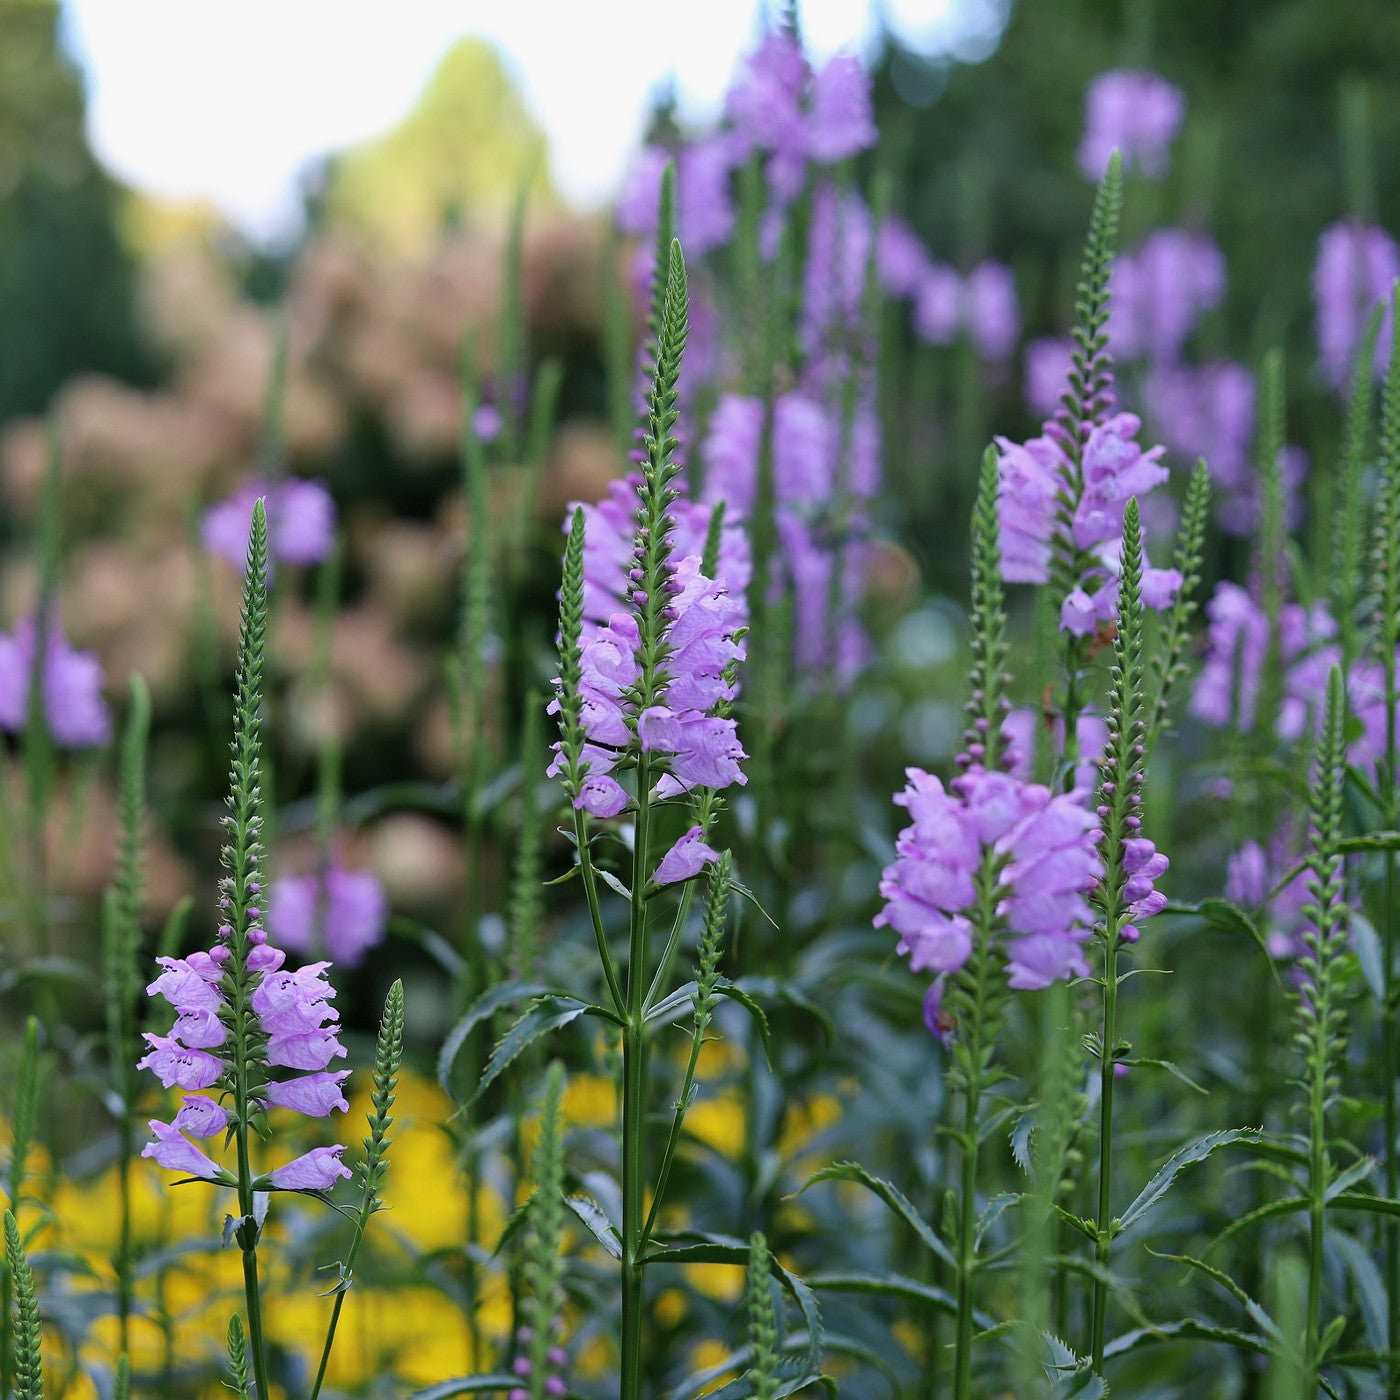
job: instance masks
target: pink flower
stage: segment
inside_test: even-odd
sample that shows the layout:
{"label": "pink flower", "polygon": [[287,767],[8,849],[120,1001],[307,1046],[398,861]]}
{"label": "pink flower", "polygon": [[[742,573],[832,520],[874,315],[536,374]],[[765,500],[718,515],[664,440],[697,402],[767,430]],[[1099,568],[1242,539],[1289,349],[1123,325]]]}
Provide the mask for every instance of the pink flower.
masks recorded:
{"label": "pink flower", "polygon": [[275,1189],[305,1191],[329,1191],[339,1179],[352,1177],[352,1172],[339,1161],[345,1147],[338,1145],[327,1147],[318,1147],[275,1170],[267,1178]]}
{"label": "pink flower", "polygon": [[[44,717],[53,740],[64,747],[95,747],[106,743],[110,735],[110,715],[101,696],[102,671],[94,654],[73,650],[55,626],[44,649],[41,700]],[[20,621],[12,635],[0,634],[0,731],[19,733],[27,723],[31,678],[34,670],[36,629],[33,620]]]}
{"label": "pink flower", "polygon": [[151,1158],[164,1168],[202,1179],[232,1185],[232,1178],[202,1151],[187,1141],[174,1126],[152,1119],[148,1124],[156,1139],[142,1150],[142,1158]]}
{"label": "pink flower", "polygon": [[267,514],[269,555],[272,560],[298,565],[316,564],[329,554],[334,542],[335,506],[328,492],[320,482],[291,478],[270,484],[255,480],[241,487],[233,496],[207,510],[200,532],[206,548],[241,570],[245,566],[254,502],[263,497]]}
{"label": "pink flower", "polygon": [[705,865],[719,859],[719,853],[704,842],[702,828],[696,824],[684,833],[660,861],[653,876],[653,883],[659,887],[688,880],[699,874]]}

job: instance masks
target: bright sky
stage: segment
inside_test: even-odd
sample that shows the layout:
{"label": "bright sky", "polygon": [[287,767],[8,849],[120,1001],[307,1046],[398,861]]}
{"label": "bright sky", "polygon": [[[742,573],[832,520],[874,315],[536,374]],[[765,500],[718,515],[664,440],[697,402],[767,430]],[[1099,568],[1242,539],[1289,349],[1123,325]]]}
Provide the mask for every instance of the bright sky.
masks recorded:
{"label": "bright sky", "polygon": [[[90,138],[99,157],[125,182],[169,199],[208,199],[254,239],[275,240],[295,229],[298,173],[310,160],[384,132],[404,117],[445,51],[464,34],[485,37],[501,50],[527,105],[548,136],[556,187],[581,207],[598,206],[614,195],[640,136],[656,85],[673,76],[683,115],[698,120],[716,113],[736,60],[751,44],[757,21],[757,0],[394,0],[70,0],[64,0],[67,42],[88,76]],[[1006,0],[801,0],[801,20],[810,50],[821,58],[841,47],[868,53],[875,40],[879,13],[910,46],[979,58]]]}

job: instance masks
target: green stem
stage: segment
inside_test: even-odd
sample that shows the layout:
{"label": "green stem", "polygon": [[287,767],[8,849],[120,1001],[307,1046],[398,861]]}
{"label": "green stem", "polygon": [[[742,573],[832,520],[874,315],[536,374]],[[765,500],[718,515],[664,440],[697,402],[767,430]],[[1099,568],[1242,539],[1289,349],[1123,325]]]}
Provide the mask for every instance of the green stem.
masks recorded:
{"label": "green stem", "polygon": [[[1384,892],[1381,925],[1383,990],[1382,1043],[1382,1068],[1384,1088],[1384,1178],[1387,1198],[1394,1200],[1400,1187],[1400,1165],[1397,1161],[1397,1077],[1399,1073],[1396,1016],[1400,993],[1395,980],[1396,938],[1396,857],[1393,851],[1384,856]],[[1396,717],[1397,686],[1395,630],[1393,620],[1382,631],[1386,726],[1384,768],[1379,788],[1384,795],[1384,825],[1393,831],[1400,816],[1400,802],[1397,798],[1397,740]],[[1389,1355],[1387,1366],[1387,1395],[1400,1397],[1400,1368],[1395,1359],[1400,1329],[1400,1228],[1392,1217],[1385,1222],[1385,1270]]]}
{"label": "green stem", "polygon": [[263,1339],[261,1308],[256,1249],[259,1230],[255,1218],[252,1184],[253,1177],[248,1144],[247,1113],[248,1097],[243,1054],[238,1054],[237,1061],[236,1094],[238,1121],[236,1132],[240,1223],[236,1234],[241,1248],[247,1312],[249,1350],[251,1354],[257,1400],[270,1400],[270,1390]]}
{"label": "green stem", "polygon": [[[585,815],[581,808],[573,808],[575,835],[586,899],[605,977],[615,1010],[622,1016],[628,1003],[622,990],[603,924],[596,876],[591,859]],[[634,903],[638,896],[634,889]]]}
{"label": "green stem", "polygon": [[974,1282],[975,1268],[976,1190],[979,1140],[978,1117],[980,1102],[979,1085],[974,1081],[966,1085],[964,1123],[961,1149],[960,1216],[956,1289],[957,1321],[955,1353],[955,1379],[953,1393],[955,1400],[967,1400],[971,1395],[971,1356],[975,1298]]}
{"label": "green stem", "polygon": [[336,1295],[315,1380],[308,1400],[318,1400],[324,1380],[345,1298],[348,1292],[348,1282],[352,1275],[355,1262],[364,1237],[369,1217],[368,1213],[362,1211],[357,1223],[354,1237],[345,1262],[342,1286]]}
{"label": "green stem", "polygon": [[[1112,1121],[1116,1063],[1115,1058],[1118,978],[1117,974],[1118,920],[1116,913],[1107,920],[1106,928],[1102,1042],[1100,1049],[1100,1127],[1098,1201],[1096,1214],[1097,1260],[1102,1270],[1108,1269],[1114,1232],[1110,1222],[1112,1175]],[[1093,1280],[1091,1364],[1095,1373],[1102,1375],[1104,1356],[1107,1302],[1107,1286],[1102,1271]]]}
{"label": "green stem", "polygon": [[623,1033],[623,1112],[622,1145],[623,1207],[621,1400],[642,1400],[643,1257],[646,1247],[645,1191],[646,1033],[645,1018],[646,970],[646,903],[644,892],[649,870],[648,853],[650,830],[650,760],[644,752],[638,759],[638,810],[635,834],[625,1023]]}

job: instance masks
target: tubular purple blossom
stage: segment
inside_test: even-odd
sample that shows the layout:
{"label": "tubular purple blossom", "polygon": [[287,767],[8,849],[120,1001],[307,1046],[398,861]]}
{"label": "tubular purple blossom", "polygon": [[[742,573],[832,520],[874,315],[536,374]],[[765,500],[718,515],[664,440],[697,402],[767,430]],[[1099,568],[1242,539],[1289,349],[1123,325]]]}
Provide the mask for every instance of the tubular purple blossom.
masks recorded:
{"label": "tubular purple blossom", "polygon": [[327,489],[320,482],[293,478],[271,484],[258,480],[245,484],[232,497],[209,508],[204,518],[200,533],[206,548],[241,570],[247,557],[251,516],[254,502],[263,497],[267,514],[270,559],[298,566],[318,563],[328,555],[334,543],[335,507]]}
{"label": "tubular purple blossom", "polygon": [[1169,147],[1185,116],[1185,101],[1181,90],[1156,74],[1146,70],[1114,70],[1097,75],[1087,91],[1085,101],[1085,132],[1078,153],[1079,168],[1092,181],[1102,177],[1113,149],[1120,149],[1125,168],[1135,165],[1154,179],[1167,173]]}

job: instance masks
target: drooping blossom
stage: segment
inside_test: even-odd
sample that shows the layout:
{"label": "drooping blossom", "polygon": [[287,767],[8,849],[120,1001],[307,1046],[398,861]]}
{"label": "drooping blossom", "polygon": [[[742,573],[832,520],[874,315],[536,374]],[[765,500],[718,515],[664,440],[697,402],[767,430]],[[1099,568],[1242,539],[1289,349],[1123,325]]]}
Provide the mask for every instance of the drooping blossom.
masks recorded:
{"label": "drooping blossom", "polygon": [[334,852],[324,873],[280,877],[272,883],[268,913],[268,929],[285,949],[304,956],[322,947],[335,964],[349,968],[360,965],[369,950],[384,940],[389,909],[387,896],[378,878],[369,870],[347,870]]}
{"label": "drooping blossom", "polygon": [[913,821],[897,838],[895,861],[884,871],[879,890],[886,903],[874,921],[877,927],[892,927],[899,936],[898,952],[909,957],[912,970],[954,974],[969,958],[973,942],[977,875],[986,868],[993,872],[998,889],[995,938],[1006,957],[1011,988],[1041,989],[1060,979],[1089,974],[1082,947],[1091,934],[1093,915],[1085,896],[1103,872],[1096,846],[1096,822],[1080,791],[1058,795],[1004,773],[972,768],[947,784],[918,768],[909,768],[906,789],[893,800],[907,809]]}
{"label": "drooping blossom", "polygon": [[1226,290],[1225,258],[1218,246],[1208,236],[1178,228],[1163,228],[1152,233],[1139,248],[1116,258],[1111,277],[1112,305],[1108,328],[1113,354],[1120,359],[1147,358],[1158,364],[1175,364],[1202,314],[1220,305]]}
{"label": "drooping blossom", "polygon": [[[102,671],[94,654],[72,649],[57,626],[52,626],[43,653],[41,700],[45,720],[52,739],[62,747],[93,747],[105,744],[110,736],[110,715],[102,696]],[[33,620],[21,620],[11,635],[0,633],[0,732],[20,733],[27,723],[31,682],[34,670],[37,629]]]}
{"label": "drooping blossom", "polygon": [[703,830],[698,824],[688,829],[661,859],[652,878],[655,885],[660,887],[691,879],[698,874],[706,865],[719,859],[719,853],[705,843]]}
{"label": "drooping blossom", "polygon": [[1321,236],[1312,280],[1321,371],[1328,384],[1337,389],[1347,384],[1366,320],[1377,303],[1386,307],[1375,350],[1375,374],[1381,376],[1389,359],[1391,335],[1389,307],[1393,282],[1400,277],[1400,250],[1386,230],[1354,221],[1342,221],[1329,226]]}
{"label": "drooping blossom", "polygon": [[207,510],[200,532],[205,547],[241,570],[246,562],[253,504],[260,497],[264,499],[267,516],[269,555],[275,561],[293,565],[317,564],[329,554],[334,544],[335,505],[326,488],[318,481],[290,478],[272,483],[255,481],[245,484],[232,496]]}
{"label": "drooping blossom", "polygon": [[1113,70],[1098,75],[1089,86],[1085,100],[1085,129],[1076,160],[1085,177],[1097,181],[1105,173],[1112,150],[1119,149],[1125,169],[1135,167],[1154,179],[1167,173],[1169,148],[1180,127],[1185,114],[1185,99],[1181,90],[1158,75],[1147,70]]}

